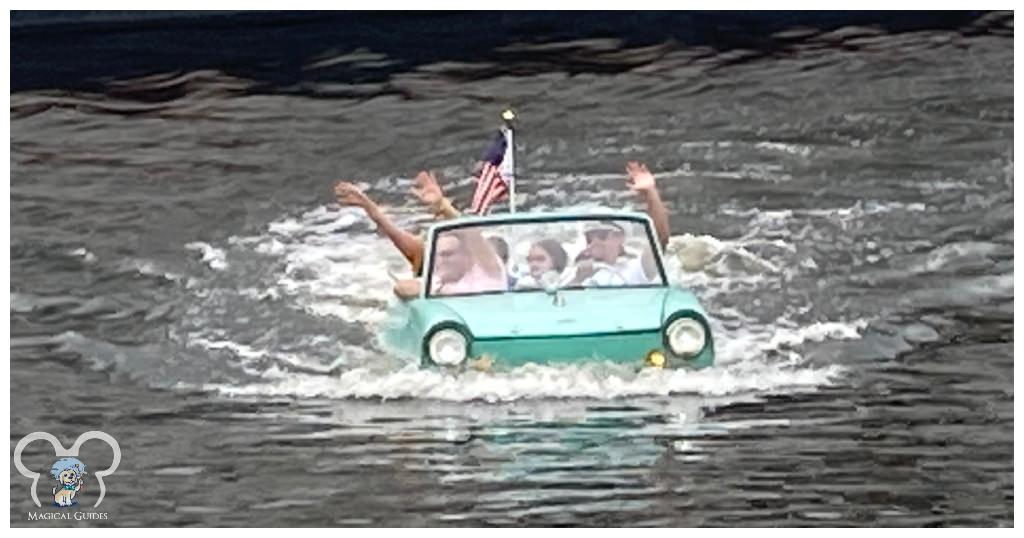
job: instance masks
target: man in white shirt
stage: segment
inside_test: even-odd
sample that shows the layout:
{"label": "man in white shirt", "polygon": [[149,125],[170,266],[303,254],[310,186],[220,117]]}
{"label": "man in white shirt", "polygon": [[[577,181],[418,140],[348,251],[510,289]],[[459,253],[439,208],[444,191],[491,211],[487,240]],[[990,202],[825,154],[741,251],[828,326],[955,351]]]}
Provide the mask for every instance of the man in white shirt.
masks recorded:
{"label": "man in white shirt", "polygon": [[587,245],[582,253],[575,277],[571,283],[587,286],[628,286],[649,284],[655,282],[658,275],[653,256],[648,247],[642,255],[628,253],[624,247],[627,232],[623,223],[605,220],[593,222],[587,226],[584,233]]}

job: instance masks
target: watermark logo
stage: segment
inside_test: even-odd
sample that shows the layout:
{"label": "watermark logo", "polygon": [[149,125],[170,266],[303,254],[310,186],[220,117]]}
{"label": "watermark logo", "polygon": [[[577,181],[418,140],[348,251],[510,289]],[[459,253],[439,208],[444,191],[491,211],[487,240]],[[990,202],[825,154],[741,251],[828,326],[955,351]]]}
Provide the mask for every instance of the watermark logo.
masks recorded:
{"label": "watermark logo", "polygon": [[58,483],[51,492],[54,497],[54,505],[62,507],[77,505],[79,503],[75,499],[76,494],[81,490],[85,473],[85,464],[76,458],[69,457],[60,459],[53,464],[50,474]]}
{"label": "watermark logo", "polygon": [[14,450],[14,465],[22,475],[32,480],[31,496],[37,507],[41,507],[36,490],[39,481],[40,473],[29,470],[21,461],[23,451],[32,441],[43,440],[50,442],[58,459],[51,467],[50,476],[58,483],[52,488],[53,502],[54,506],[63,507],[78,505],[76,498],[81,491],[86,473],[86,465],[78,459],[80,448],[87,441],[96,439],[107,443],[113,449],[113,459],[109,468],[93,473],[99,488],[99,495],[93,507],[98,507],[105,496],[105,486],[103,478],[115,472],[120,462],[121,455],[118,443],[111,435],[100,431],[91,431],[81,434],[70,449],[65,449],[56,437],[46,432],[34,432],[22,438]]}

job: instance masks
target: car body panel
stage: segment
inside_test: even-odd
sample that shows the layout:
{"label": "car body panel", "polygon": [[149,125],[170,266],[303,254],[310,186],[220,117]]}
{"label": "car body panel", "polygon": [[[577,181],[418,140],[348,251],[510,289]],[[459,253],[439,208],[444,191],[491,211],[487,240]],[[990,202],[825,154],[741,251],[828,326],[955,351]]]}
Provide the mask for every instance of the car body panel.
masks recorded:
{"label": "car body panel", "polygon": [[491,357],[500,364],[515,367],[531,362],[541,364],[559,364],[601,360],[619,363],[630,363],[640,365],[648,352],[662,349],[662,336],[660,330],[655,330],[597,334],[573,335],[555,337],[475,339],[471,346],[471,357]]}
{"label": "car body panel", "polygon": [[[425,351],[425,342],[432,332],[445,327],[459,328],[470,340],[469,353],[471,359],[489,357],[499,365],[518,366],[531,362],[545,364],[600,360],[641,365],[650,351],[660,351],[668,357],[667,366],[704,367],[713,363],[714,349],[706,314],[692,291],[676,286],[660,285],[550,290],[523,290],[459,296],[427,296],[425,284],[420,297],[396,305],[383,336],[386,346],[421,360],[426,365],[432,365]],[[626,219],[643,221],[653,246],[659,271],[664,275],[661,252],[653,238],[653,227],[647,215],[629,212],[565,213],[535,213],[463,218],[435,224],[428,235],[426,269],[428,282],[433,239],[438,231],[476,224],[578,219]],[[698,356],[686,359],[675,357],[664,347],[663,330],[667,321],[677,315],[693,316],[708,328],[708,344]]]}

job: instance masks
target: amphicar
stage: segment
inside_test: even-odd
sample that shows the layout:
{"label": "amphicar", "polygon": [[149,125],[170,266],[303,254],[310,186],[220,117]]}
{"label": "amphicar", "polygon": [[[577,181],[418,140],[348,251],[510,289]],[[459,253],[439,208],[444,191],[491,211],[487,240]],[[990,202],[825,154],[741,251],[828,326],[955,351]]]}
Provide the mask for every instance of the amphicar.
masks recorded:
{"label": "amphicar", "polygon": [[705,368],[714,362],[713,338],[704,309],[690,289],[670,284],[663,263],[663,255],[650,218],[642,213],[609,210],[601,212],[536,212],[467,217],[435,223],[428,232],[420,295],[398,305],[385,336],[385,344],[419,360],[424,367],[459,370],[485,363],[490,368],[517,367],[528,363],[557,364],[602,361],[656,368]]}

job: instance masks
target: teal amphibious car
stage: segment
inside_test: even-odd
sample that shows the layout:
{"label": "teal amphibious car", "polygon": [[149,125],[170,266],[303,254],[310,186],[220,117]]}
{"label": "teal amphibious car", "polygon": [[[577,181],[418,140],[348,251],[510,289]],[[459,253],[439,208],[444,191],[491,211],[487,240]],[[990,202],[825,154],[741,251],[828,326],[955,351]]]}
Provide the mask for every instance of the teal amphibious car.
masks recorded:
{"label": "teal amphibious car", "polygon": [[420,296],[397,305],[384,336],[386,345],[421,361],[423,366],[459,369],[471,366],[515,367],[528,363],[550,364],[603,361],[661,368],[702,368],[714,363],[713,340],[705,312],[691,290],[669,284],[651,221],[646,214],[620,211],[601,212],[523,213],[463,218],[436,223],[428,232]]}

